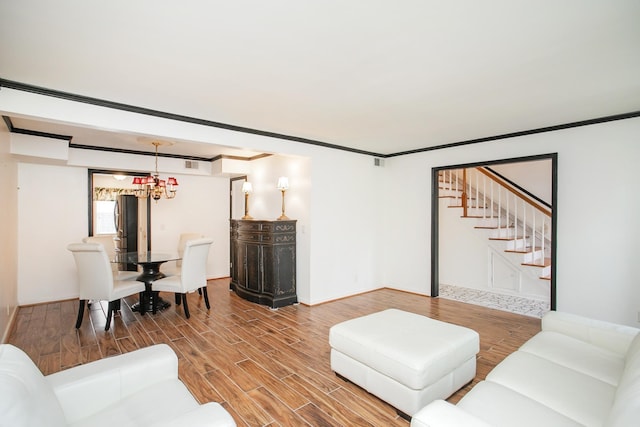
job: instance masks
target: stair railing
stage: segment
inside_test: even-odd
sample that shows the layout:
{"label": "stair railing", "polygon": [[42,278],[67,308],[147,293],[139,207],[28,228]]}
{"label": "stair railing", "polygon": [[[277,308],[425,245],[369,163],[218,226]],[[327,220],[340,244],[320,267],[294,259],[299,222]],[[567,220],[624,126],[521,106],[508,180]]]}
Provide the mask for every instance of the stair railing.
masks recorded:
{"label": "stair railing", "polygon": [[511,251],[518,252],[531,253],[531,263],[544,262],[550,257],[551,215],[551,207],[524,191],[489,169],[484,167],[449,170],[445,180],[445,186],[455,194],[455,205],[463,208],[463,216],[481,218],[487,223],[491,223],[497,230],[498,239],[511,241]]}

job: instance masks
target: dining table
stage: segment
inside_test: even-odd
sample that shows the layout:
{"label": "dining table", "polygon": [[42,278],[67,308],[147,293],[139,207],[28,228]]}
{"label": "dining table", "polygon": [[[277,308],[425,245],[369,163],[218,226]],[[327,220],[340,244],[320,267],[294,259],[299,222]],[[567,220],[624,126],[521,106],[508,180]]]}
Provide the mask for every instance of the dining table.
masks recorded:
{"label": "dining table", "polygon": [[[148,252],[118,252],[112,262],[120,264],[134,264],[140,266],[142,270],[135,280],[145,283],[145,290],[143,298],[145,298],[146,306],[145,312],[153,312],[152,283],[167,276],[159,269],[161,265],[167,262],[181,260],[181,256],[176,252],[146,251]],[[170,307],[170,303],[160,297],[157,297],[158,310],[163,310]],[[131,306],[133,311],[140,311],[142,304],[139,301]]]}

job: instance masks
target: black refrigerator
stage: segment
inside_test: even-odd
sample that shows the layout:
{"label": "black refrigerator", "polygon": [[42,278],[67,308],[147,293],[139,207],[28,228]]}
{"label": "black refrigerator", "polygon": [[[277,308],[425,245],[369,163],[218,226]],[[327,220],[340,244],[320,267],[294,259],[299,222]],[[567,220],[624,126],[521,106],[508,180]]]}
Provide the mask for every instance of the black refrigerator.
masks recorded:
{"label": "black refrigerator", "polygon": [[[117,253],[134,252],[138,252],[138,200],[136,196],[132,195],[119,195],[116,199],[116,203],[114,209],[114,219],[116,230],[115,244]],[[136,264],[121,263],[118,268],[122,271],[133,271],[137,270]]]}

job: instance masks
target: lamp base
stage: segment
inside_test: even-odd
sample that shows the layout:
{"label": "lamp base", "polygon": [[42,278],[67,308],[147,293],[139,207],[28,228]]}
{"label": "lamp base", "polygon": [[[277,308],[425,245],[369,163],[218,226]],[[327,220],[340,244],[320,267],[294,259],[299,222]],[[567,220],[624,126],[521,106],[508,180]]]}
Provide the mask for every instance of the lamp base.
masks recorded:
{"label": "lamp base", "polygon": [[283,214],[276,219],[278,220],[288,220],[291,218],[289,218],[285,215]]}
{"label": "lamp base", "polygon": [[246,214],[240,219],[246,220],[250,220],[254,219],[253,217],[247,214]]}

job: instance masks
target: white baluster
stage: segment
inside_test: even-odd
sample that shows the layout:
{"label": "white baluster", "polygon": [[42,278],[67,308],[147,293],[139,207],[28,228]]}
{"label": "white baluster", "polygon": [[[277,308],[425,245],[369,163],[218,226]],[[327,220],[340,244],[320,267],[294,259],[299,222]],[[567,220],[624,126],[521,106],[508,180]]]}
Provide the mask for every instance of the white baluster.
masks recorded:
{"label": "white baluster", "polygon": [[476,202],[476,210],[480,209],[479,208],[479,172],[476,170],[474,170],[476,179],[476,198],[475,196]]}
{"label": "white baluster", "polygon": [[501,189],[499,185],[498,187],[498,230],[501,230],[501,219],[502,215],[501,196]]}
{"label": "white baluster", "polygon": [[455,178],[455,193],[456,205],[460,205],[462,204],[460,198],[459,188],[458,177],[458,171],[456,171]]}
{"label": "white baluster", "polygon": [[514,235],[514,241],[517,247],[518,232],[518,228],[517,224],[518,218],[518,206],[517,201],[514,196]]}
{"label": "white baluster", "polygon": [[523,244],[523,248],[526,248],[526,203],[523,199],[522,204],[523,202],[523,213],[522,230]]}
{"label": "white baluster", "polygon": [[487,177],[483,175],[483,217],[485,220],[486,223],[487,213],[487,204],[486,200],[487,196],[486,185],[487,181]]}
{"label": "white baluster", "polygon": [[545,221],[547,218],[543,214],[542,219],[542,239],[541,237],[542,243],[542,259],[544,262],[545,257],[544,253],[545,247],[546,234],[545,234],[544,230],[546,222]]}
{"label": "white baluster", "polygon": [[532,251],[535,252],[536,250],[536,213],[535,208],[531,207],[532,211],[532,230],[533,238],[532,247],[533,247]]}

